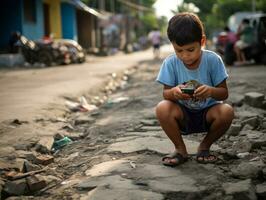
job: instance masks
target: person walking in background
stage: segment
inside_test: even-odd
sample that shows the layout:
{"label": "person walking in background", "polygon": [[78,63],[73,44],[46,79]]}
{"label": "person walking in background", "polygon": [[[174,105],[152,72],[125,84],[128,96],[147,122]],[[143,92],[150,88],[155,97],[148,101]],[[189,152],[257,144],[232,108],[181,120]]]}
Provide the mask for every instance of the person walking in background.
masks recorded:
{"label": "person walking in background", "polygon": [[212,144],[225,134],[231,123],[234,117],[234,113],[233,108],[228,104],[222,102],[228,98],[227,80],[228,76],[227,72],[221,57],[214,52],[203,49],[206,39],[202,23],[196,14],[190,13],[179,13],[169,20],[167,33],[175,52],[164,60],[156,80],[163,85],[163,94],[164,100],[158,103],[156,110],[156,115],[164,131],[174,145],[175,149],[173,153],[164,157],[162,161],[164,165],[171,166],[176,166],[188,161],[188,152],[182,137],[183,134],[187,134],[204,132],[208,132],[199,145],[197,154],[196,161],[203,164],[217,162],[217,157],[209,152]]}
{"label": "person walking in background", "polygon": [[154,58],[159,58],[160,56],[160,50],[161,38],[161,34],[158,28],[155,28],[154,30],[149,33],[148,37],[152,43],[153,47],[153,52]]}
{"label": "person walking in background", "polygon": [[252,27],[251,28],[250,23],[248,19],[243,19],[243,20],[239,26],[238,29],[237,34],[240,38],[235,44],[234,49],[237,57],[237,61],[234,63],[237,65],[247,64],[246,58],[244,53],[244,49],[252,45],[252,44],[254,40],[254,31]]}

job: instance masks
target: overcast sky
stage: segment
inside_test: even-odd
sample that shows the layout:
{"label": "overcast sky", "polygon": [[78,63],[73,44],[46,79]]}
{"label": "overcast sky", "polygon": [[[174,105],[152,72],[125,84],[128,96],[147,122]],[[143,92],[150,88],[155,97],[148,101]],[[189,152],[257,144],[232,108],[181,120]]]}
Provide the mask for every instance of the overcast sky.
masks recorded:
{"label": "overcast sky", "polygon": [[156,12],[157,16],[166,16],[169,20],[173,15],[171,11],[172,10],[176,10],[177,6],[181,1],[182,3],[182,0],[157,0],[155,4],[154,5],[155,10],[156,8]]}

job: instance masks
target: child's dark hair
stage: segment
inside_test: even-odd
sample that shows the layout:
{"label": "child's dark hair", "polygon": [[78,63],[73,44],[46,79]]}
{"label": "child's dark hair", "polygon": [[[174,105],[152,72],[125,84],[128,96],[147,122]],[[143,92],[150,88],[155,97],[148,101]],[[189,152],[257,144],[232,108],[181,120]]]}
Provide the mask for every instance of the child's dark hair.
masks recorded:
{"label": "child's dark hair", "polygon": [[192,13],[185,12],[183,13],[179,13],[172,17],[169,22],[168,25],[167,33],[168,37],[171,42],[175,42],[177,45],[181,46],[195,42],[201,42],[201,40],[204,34],[204,30],[203,25],[201,21],[197,15]]}

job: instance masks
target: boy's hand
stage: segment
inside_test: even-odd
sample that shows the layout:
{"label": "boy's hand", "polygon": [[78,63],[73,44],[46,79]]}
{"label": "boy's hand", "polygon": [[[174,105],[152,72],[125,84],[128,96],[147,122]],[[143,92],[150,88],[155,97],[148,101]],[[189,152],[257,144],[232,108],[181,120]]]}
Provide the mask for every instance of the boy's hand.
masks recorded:
{"label": "boy's hand", "polygon": [[210,97],[211,97],[212,91],[212,87],[206,85],[202,85],[196,89],[193,96],[197,99],[198,99],[202,100],[207,98]]}
{"label": "boy's hand", "polygon": [[181,88],[185,86],[183,85],[179,85],[177,86],[173,88],[172,87],[173,95],[176,99],[177,100],[187,100],[192,98],[190,95],[182,93]]}

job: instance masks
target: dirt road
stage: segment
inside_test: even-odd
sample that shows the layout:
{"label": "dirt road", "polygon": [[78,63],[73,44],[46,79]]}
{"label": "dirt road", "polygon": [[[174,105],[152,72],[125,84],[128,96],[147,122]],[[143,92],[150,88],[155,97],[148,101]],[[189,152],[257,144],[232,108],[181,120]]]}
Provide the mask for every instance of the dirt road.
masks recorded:
{"label": "dirt road", "polygon": [[108,74],[121,71],[138,64],[138,62],[148,59],[152,59],[152,54],[151,50],[144,51],[130,54],[127,55],[123,54],[107,57],[97,58],[93,58],[83,64],[62,66],[38,69],[25,69],[8,71],[0,70],[0,92],[1,96],[0,101],[0,121],[9,119],[32,120],[32,118],[40,116],[45,114],[50,115],[47,111],[47,106],[49,103],[56,104],[63,104],[64,100],[61,96],[77,96],[83,93],[89,92],[94,89],[102,83]]}

